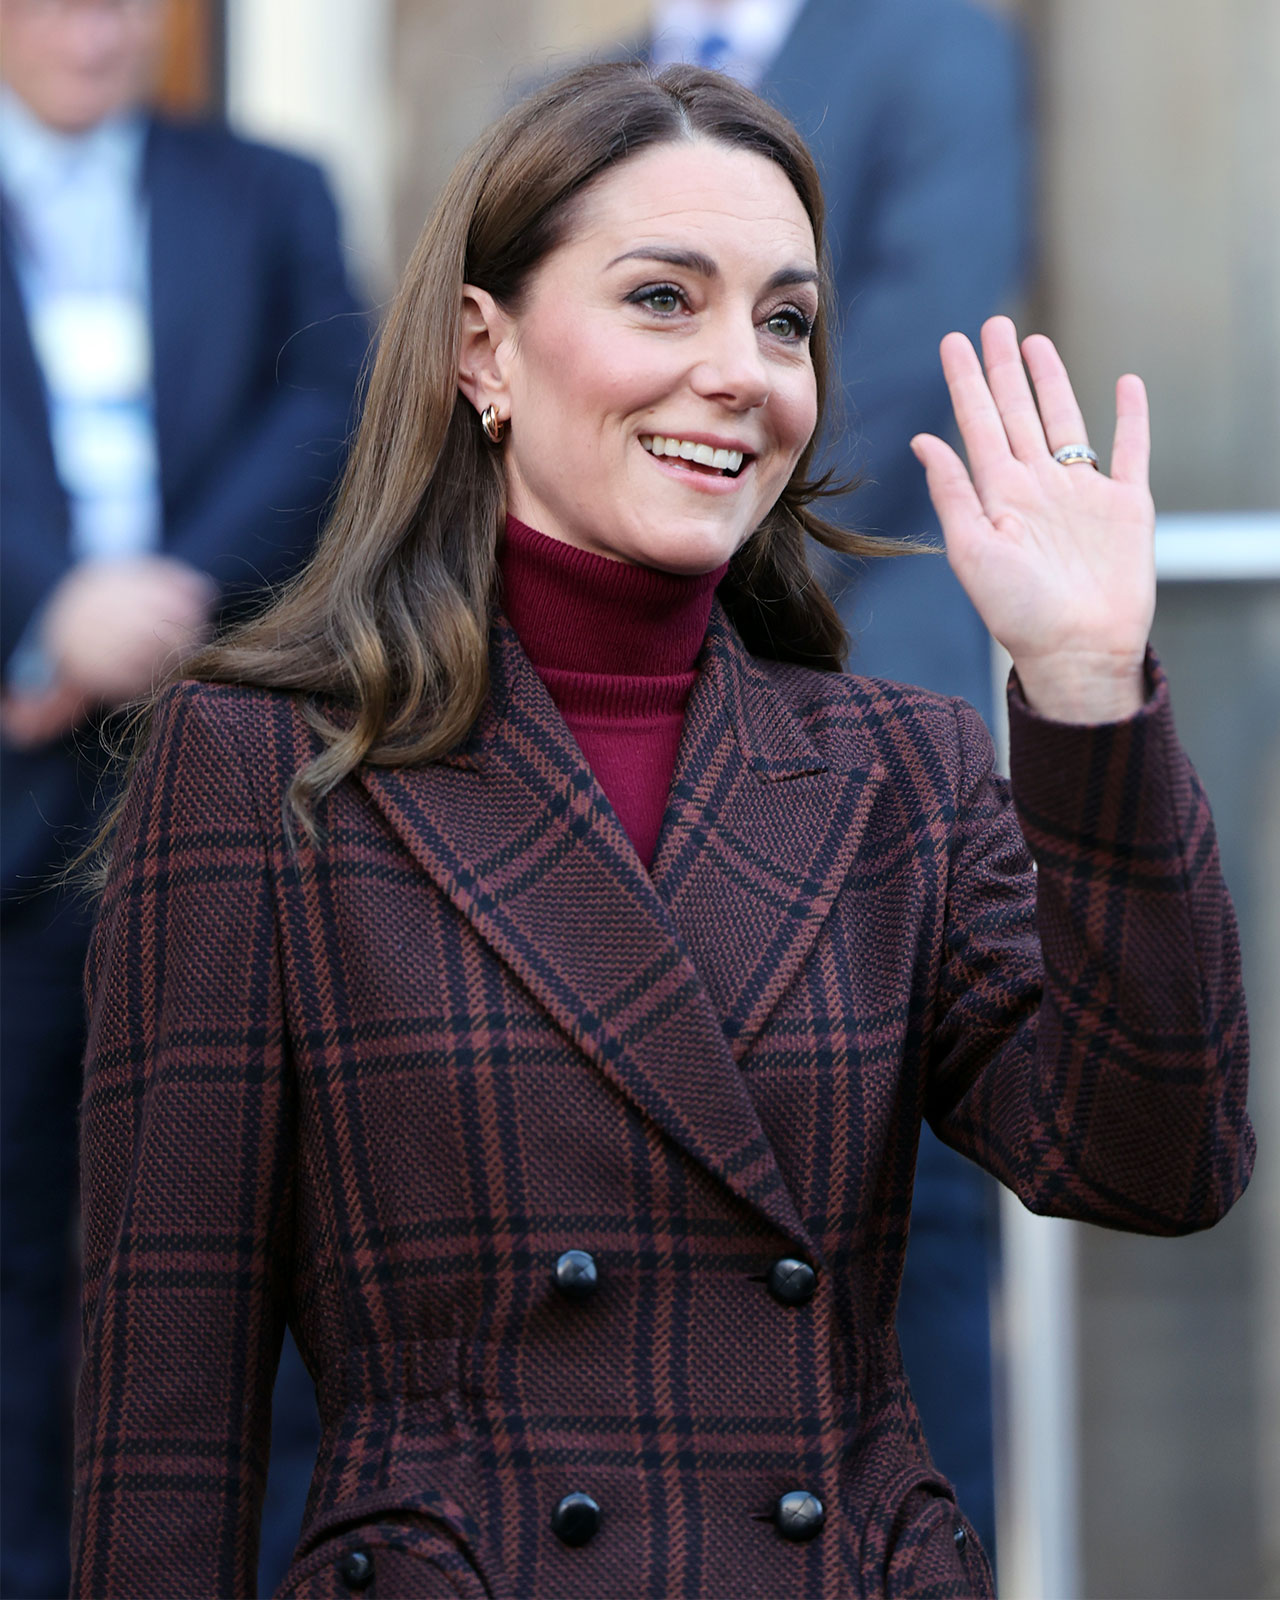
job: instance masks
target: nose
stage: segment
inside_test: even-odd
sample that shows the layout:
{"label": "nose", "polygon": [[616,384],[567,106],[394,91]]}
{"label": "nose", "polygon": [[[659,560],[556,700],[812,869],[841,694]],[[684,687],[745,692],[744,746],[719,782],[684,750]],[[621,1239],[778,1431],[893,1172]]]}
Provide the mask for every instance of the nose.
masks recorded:
{"label": "nose", "polygon": [[760,348],[758,332],[750,316],[725,316],[708,322],[704,329],[697,362],[691,374],[691,385],[701,397],[716,401],[735,411],[759,408],[768,400],[771,387],[769,373]]}

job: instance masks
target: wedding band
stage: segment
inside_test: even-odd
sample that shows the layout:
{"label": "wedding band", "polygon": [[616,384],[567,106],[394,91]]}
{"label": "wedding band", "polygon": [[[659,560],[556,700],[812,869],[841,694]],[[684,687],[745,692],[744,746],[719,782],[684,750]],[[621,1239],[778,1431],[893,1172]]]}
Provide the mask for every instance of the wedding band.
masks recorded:
{"label": "wedding band", "polygon": [[1065,465],[1087,463],[1097,470],[1099,457],[1095,451],[1086,444],[1073,444],[1062,447],[1053,453],[1053,458],[1057,463]]}

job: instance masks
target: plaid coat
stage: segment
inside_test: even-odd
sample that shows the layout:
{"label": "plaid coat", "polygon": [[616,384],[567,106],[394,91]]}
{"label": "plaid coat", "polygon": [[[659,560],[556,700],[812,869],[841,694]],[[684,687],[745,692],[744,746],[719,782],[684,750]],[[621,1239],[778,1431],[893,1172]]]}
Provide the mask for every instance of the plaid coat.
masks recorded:
{"label": "plaid coat", "polygon": [[986,1559],[929,1457],[903,1375],[893,1327],[920,1117],[1043,1212],[1169,1235],[1211,1225],[1242,1191],[1252,1163],[1238,951],[1206,801],[1176,741],[1159,669],[1144,713],[1114,728],[1063,728],[1012,704],[1015,811],[981,723],[965,705],[900,686],[753,660],[715,612],[651,875],[645,872],[511,630],[495,623],[490,700],[466,747],[431,767],[364,771],[324,804],[325,848],[289,853],[281,793],[314,744],[289,696],[187,683],[166,696],[122,826],[89,968],[92,1020],[84,1109],[85,1362],[79,1400],[75,1594],[172,1597],[252,1594],[272,1376],[286,1316],[316,1381],[325,1434],[296,1559],[280,1594],[599,1600],[607,1596],[958,1596],[990,1593]]}

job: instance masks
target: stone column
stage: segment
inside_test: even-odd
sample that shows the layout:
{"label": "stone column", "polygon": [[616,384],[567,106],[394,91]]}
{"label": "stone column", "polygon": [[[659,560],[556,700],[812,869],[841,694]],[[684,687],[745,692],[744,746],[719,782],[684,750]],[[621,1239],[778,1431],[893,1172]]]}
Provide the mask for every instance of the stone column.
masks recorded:
{"label": "stone column", "polygon": [[390,0],[227,0],[227,111],[233,125],[247,133],[303,151],[322,162],[333,184],[343,216],[345,241],[352,256],[352,275],[374,297],[385,293],[398,270],[391,225],[392,193],[390,151],[391,107],[388,94],[392,41]]}

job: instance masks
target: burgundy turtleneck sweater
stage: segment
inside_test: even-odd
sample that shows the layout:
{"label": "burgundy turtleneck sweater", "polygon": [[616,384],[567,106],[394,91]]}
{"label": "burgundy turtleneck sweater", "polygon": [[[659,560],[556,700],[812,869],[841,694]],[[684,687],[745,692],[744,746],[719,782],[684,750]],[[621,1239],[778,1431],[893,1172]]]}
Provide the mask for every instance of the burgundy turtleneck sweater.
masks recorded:
{"label": "burgundy turtleneck sweater", "polygon": [[674,770],[686,704],[696,679],[695,664],[705,636],[715,589],[727,568],[688,578],[604,558],[548,537],[509,516],[500,558],[502,607],[646,868],[652,862]]}

